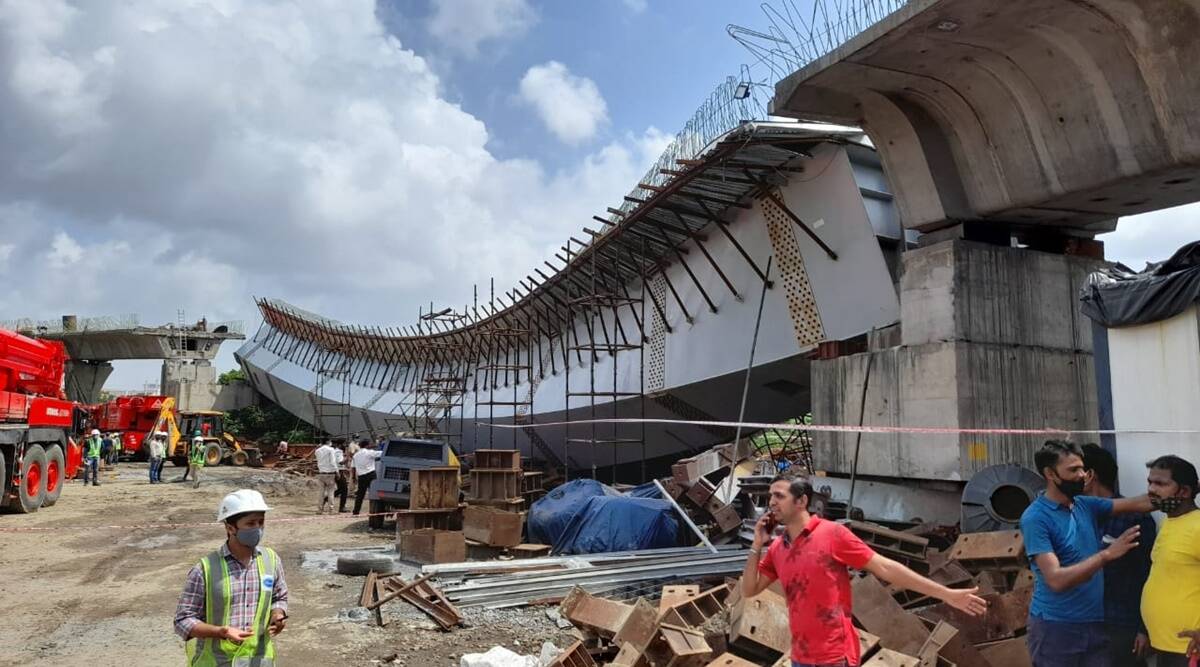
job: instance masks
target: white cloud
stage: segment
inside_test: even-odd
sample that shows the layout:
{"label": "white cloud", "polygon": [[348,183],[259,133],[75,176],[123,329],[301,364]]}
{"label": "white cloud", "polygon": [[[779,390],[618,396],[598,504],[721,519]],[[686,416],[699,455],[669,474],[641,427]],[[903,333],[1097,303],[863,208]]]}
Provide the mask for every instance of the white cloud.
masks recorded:
{"label": "white cloud", "polygon": [[[425,60],[402,47],[377,21],[372,0],[329,0],[300,3],[260,0],[149,0],[140,4],[53,0],[25,4],[0,0],[0,237],[4,243],[0,280],[21,288],[0,292],[0,313],[42,319],[137,312],[145,323],[171,322],[180,308],[191,318],[258,320],[251,296],[281,297],[311,310],[349,321],[390,325],[412,323],[419,305],[468,303],[473,282],[508,288],[608,205],[615,205],[648,167],[663,136],[655,130],[616,138],[572,167],[550,172],[531,159],[499,160],[487,150],[488,128],[442,95],[440,82]],[[17,75],[32,70],[69,73],[57,81]],[[142,376],[122,378],[119,366],[114,386],[140,387]]]}
{"label": "white cloud", "polygon": [[1122,218],[1118,224],[1117,230],[1099,237],[1105,244],[1106,258],[1112,261],[1120,261],[1135,270],[1142,270],[1146,262],[1160,262],[1168,258],[1183,245],[1200,239],[1200,204],[1191,204],[1160,211]]}
{"label": "white cloud", "polygon": [[428,22],[429,32],[444,43],[449,50],[468,57],[478,56],[479,47],[483,42],[510,41],[522,37],[537,20],[537,12],[524,0],[433,0],[433,13]]}
{"label": "white cloud", "polygon": [[646,11],[648,7],[648,0],[623,0],[623,4],[631,11],[635,14],[640,14]]}
{"label": "white cloud", "polygon": [[569,144],[577,144],[594,136],[600,126],[608,121],[606,104],[595,83],[590,79],[572,74],[565,65],[556,61],[550,61],[544,64],[531,67],[522,78],[519,88],[521,100],[534,107],[549,130],[562,141]]}

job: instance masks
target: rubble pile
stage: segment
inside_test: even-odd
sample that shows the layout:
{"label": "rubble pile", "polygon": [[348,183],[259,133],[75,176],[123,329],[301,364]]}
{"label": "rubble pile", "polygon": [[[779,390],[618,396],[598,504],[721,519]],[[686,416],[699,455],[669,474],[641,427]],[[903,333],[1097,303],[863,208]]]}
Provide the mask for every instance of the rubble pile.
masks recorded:
{"label": "rubble pile", "polygon": [[[854,621],[859,628],[863,667],[1020,667],[1029,664],[1024,634],[1033,583],[1019,531],[964,534],[947,549],[933,549],[922,531],[933,533],[935,529],[920,527],[905,532],[862,521],[848,521],[847,526],[878,551],[949,587],[977,586],[989,605],[986,615],[974,618],[936,601],[907,591],[894,590],[872,575],[863,574],[852,579]],[[623,667],[736,667],[789,665],[790,637],[786,600],[778,582],[755,598],[742,598],[739,580],[727,579],[724,583],[704,588],[694,585],[663,585],[657,605],[641,597],[631,603],[594,595],[577,586],[560,604],[559,613],[581,633],[584,639],[561,655],[555,665],[613,665]]]}

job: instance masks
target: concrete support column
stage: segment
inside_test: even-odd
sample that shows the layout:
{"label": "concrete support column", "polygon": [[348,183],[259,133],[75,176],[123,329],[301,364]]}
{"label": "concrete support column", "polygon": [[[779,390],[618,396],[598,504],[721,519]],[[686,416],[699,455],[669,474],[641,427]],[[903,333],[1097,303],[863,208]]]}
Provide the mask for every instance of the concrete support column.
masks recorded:
{"label": "concrete support column", "polygon": [[69,400],[87,404],[99,403],[101,389],[113,370],[112,364],[106,361],[69,360],[66,365],[65,378],[65,390]]}
{"label": "concrete support column", "polygon": [[215,369],[208,360],[167,359],[162,363],[161,390],[164,395],[175,397],[179,411],[213,410],[220,390]]}
{"label": "concrete support column", "polygon": [[[895,336],[873,336],[869,352],[812,363],[813,413],[816,423],[919,427],[1092,429],[1098,424],[1090,325],[1078,311],[1077,292],[1088,274],[1099,265],[1101,260],[952,239],[903,254],[900,287],[901,317],[898,346]],[[1004,435],[918,434],[862,434],[858,474],[925,480],[966,480],[982,468],[997,463],[1019,463],[1032,467],[1032,455],[1044,437]],[[818,434],[814,441],[814,457],[820,467],[839,474],[852,471],[856,434]]]}

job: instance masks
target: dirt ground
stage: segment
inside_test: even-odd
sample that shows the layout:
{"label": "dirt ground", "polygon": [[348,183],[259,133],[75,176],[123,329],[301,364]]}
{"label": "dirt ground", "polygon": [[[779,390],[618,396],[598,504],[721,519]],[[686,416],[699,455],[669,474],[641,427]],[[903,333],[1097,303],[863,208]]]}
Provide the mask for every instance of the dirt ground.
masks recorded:
{"label": "dirt ground", "polygon": [[[221,527],[213,522],[220,498],[236,488],[257,488],[275,510],[268,517],[264,542],[281,554],[289,591],[289,623],[277,640],[277,655],[280,665],[458,665],[460,655],[503,645],[519,653],[537,654],[543,640],[564,646],[572,640],[539,609],[467,613],[468,627],[442,633],[418,611],[399,601],[385,606],[386,627],[355,618],[362,579],[342,576],[313,565],[313,551],[391,545],[395,535],[390,531],[369,532],[365,519],[349,520],[347,513],[324,518],[316,516],[316,482],[263,469],[223,467],[207,469],[199,490],[178,482],[150,486],[145,463],[121,463],[116,470],[102,472],[99,488],[69,482],[56,506],[29,515],[0,514],[0,529],[33,527],[57,529],[50,532],[0,532],[0,608],[5,616],[0,637],[0,665],[86,665],[91,667],[183,664],[184,644],[173,632],[174,610],[187,570],[225,538]],[[212,525],[171,528],[137,528],[147,523],[204,523]],[[163,475],[169,482],[183,473],[167,464]],[[312,520],[271,524],[283,517],[306,517]]]}

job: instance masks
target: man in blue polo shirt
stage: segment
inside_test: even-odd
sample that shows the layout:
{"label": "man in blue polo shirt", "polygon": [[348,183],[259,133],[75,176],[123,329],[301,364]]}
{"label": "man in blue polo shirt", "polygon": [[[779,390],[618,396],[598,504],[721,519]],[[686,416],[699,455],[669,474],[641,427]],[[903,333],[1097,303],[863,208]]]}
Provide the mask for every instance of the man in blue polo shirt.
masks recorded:
{"label": "man in blue polo shirt", "polygon": [[1110,667],[1109,644],[1105,624],[1103,567],[1138,546],[1140,527],[1132,526],[1103,549],[1103,526],[1111,515],[1152,511],[1148,496],[1113,499],[1084,496],[1085,468],[1080,447],[1070,442],[1049,439],[1035,455],[1035,463],[1046,482],[1046,488],[1022,514],[1021,528],[1035,581],[1027,632],[1027,642],[1034,667]]}

